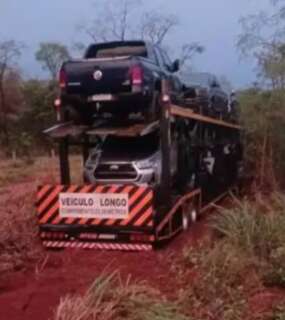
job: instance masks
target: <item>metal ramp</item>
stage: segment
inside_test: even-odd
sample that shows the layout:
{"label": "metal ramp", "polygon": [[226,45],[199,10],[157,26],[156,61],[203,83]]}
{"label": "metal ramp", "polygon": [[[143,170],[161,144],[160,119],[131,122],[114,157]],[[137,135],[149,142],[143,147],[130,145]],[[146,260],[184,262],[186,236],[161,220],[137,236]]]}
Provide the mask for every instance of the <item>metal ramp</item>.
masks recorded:
{"label": "metal ramp", "polygon": [[[106,120],[96,121],[93,126],[78,125],[71,122],[62,123],[54,126],[44,131],[44,133],[55,139],[70,137],[78,137],[83,135],[92,136],[106,136],[108,135],[124,137],[133,137],[144,136],[160,128],[160,122],[156,121],[151,123],[137,123],[131,124],[127,122],[125,123],[120,122],[116,123],[112,123]],[[169,107],[171,116],[194,120],[204,123],[215,125],[222,127],[241,130],[241,126],[233,123],[195,113],[193,110],[171,104]]]}
{"label": "metal ramp", "polygon": [[241,130],[241,126],[233,123],[218,119],[206,116],[196,113],[192,110],[187,108],[181,107],[174,105],[170,105],[170,111],[171,115],[199,121],[205,123],[211,124],[233,129]]}
{"label": "metal ramp", "polygon": [[106,136],[108,135],[124,137],[130,137],[145,136],[159,128],[159,120],[148,124],[138,123],[130,125],[131,124],[124,124],[120,123],[116,124],[111,124],[106,121],[101,121],[96,123],[92,126],[77,125],[72,122],[68,122],[59,124],[52,127],[43,132],[52,138],[57,139],[72,137],[79,137],[83,135],[92,136]]}

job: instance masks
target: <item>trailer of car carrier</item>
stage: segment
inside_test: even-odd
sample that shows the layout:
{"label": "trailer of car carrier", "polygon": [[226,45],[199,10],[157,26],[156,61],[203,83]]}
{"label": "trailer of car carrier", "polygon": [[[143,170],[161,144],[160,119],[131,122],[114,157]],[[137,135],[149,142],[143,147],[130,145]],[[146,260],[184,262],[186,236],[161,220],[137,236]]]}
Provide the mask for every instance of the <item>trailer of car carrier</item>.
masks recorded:
{"label": "trailer of car carrier", "polygon": [[[37,212],[41,238],[44,246],[48,248],[74,248],[116,250],[150,250],[158,244],[170,239],[180,232],[185,229],[214,203],[223,197],[237,183],[238,175],[238,167],[241,156],[240,151],[240,126],[232,123],[198,114],[189,109],[172,104],[168,95],[165,84],[161,99],[161,113],[159,121],[148,124],[142,123],[116,124],[100,120],[91,127],[75,125],[71,122],[67,123],[61,123],[47,130],[46,133],[59,142],[59,152],[61,185],[43,185],[38,188],[37,199]],[[72,185],[70,177],[70,166],[69,161],[70,147],[74,144],[81,147],[84,163],[87,158],[90,150],[96,143],[96,137],[107,136],[135,137],[147,135],[157,129],[160,135],[162,158],[162,175],[160,185],[153,187],[146,185],[126,184]],[[174,185],[170,173],[170,146],[174,136],[180,144],[181,158],[180,177]],[[206,154],[215,149],[228,160],[221,163],[221,173],[217,172],[211,183],[205,178],[213,168],[211,157]],[[193,152],[193,163],[189,167],[187,153],[183,151],[188,146]],[[236,150],[231,152],[224,151],[230,147]],[[189,171],[191,170],[192,180],[190,184]]]}

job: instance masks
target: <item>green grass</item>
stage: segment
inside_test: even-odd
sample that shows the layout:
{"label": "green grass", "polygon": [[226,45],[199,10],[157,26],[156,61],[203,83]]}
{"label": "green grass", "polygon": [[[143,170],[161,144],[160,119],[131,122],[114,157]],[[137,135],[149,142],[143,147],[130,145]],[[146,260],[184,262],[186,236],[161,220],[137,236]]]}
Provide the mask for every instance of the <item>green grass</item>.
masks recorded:
{"label": "green grass", "polygon": [[62,299],[55,313],[54,320],[109,320],[113,319],[146,320],[184,320],[189,319],[179,313],[176,305],[163,299],[158,292],[148,287],[141,283],[133,283],[128,279],[124,281],[120,277],[119,273],[115,272],[110,275],[103,275],[97,278],[84,295],[68,296]]}
{"label": "green grass", "polygon": [[[43,178],[48,179],[48,183],[58,183],[59,179],[59,164],[57,158],[45,157],[39,157],[31,159],[7,160],[0,159],[0,188],[9,186],[18,183],[28,181],[35,180],[35,183],[42,183]],[[82,160],[80,156],[74,155],[70,157],[71,171],[71,178],[73,183],[82,184]]]}
{"label": "green grass", "polygon": [[[207,240],[194,247],[185,248],[183,255],[175,264],[177,273],[182,280],[182,289],[179,295],[179,302],[184,312],[194,319],[210,319],[237,320],[245,318],[249,311],[248,299],[257,292],[265,292],[267,287],[273,287],[285,288],[285,197],[280,194],[276,194],[265,200],[260,199],[256,202],[244,201],[235,201],[235,207],[231,209],[223,209],[220,213],[211,218],[209,224],[216,232],[215,242]],[[285,315],[284,310],[273,319],[283,320]],[[187,280],[182,279],[190,279],[191,285],[187,287]]]}
{"label": "green grass", "polygon": [[259,263],[259,267],[264,283],[269,286],[276,286],[285,287],[285,199],[283,195],[276,194],[266,201],[262,201],[257,204],[246,201],[238,203],[236,209],[224,210],[220,215],[216,215],[212,220],[211,225],[217,231],[218,235],[222,236],[227,242],[231,244],[234,250],[238,250],[243,252],[254,258]]}
{"label": "green grass", "polygon": [[55,159],[48,158],[42,157],[44,158],[26,159],[20,159],[15,161],[11,160],[0,160],[0,186],[3,187],[22,182],[29,181],[32,179],[36,179],[44,175],[49,175],[52,180],[56,180],[57,166]]}
{"label": "green grass", "polygon": [[[179,263],[183,271],[181,274],[187,274],[187,269],[190,274],[191,283],[188,287],[185,282],[183,288],[180,292],[179,299],[179,303],[183,306],[183,310],[194,319],[212,319],[235,320],[242,319],[246,310],[246,293],[251,286],[258,287],[259,285],[258,280],[254,271],[254,262],[241,252],[238,252],[226,243],[219,242],[213,246],[206,242],[201,244],[197,247],[184,250],[183,256]],[[244,274],[252,273],[251,283],[244,285]]]}
{"label": "green grass", "polygon": [[279,306],[274,310],[272,318],[269,320],[285,320],[285,304],[280,306]]}

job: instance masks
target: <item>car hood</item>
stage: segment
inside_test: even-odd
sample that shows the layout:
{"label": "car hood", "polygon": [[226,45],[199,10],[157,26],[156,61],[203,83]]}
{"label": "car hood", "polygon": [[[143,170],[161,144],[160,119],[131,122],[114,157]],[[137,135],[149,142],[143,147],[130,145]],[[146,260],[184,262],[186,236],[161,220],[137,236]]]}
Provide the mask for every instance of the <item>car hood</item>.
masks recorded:
{"label": "car hood", "polygon": [[100,159],[100,163],[105,162],[131,162],[142,161],[153,157],[157,154],[155,153],[148,153],[144,152],[132,153],[120,153],[120,154],[105,152],[104,154],[104,151],[101,155]]}

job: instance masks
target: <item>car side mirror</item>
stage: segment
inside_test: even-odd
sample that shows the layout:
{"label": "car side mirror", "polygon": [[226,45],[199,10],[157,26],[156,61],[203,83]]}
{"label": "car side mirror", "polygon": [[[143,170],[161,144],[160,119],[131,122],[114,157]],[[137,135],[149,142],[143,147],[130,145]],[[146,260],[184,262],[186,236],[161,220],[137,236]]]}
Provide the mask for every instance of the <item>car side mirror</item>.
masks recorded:
{"label": "car side mirror", "polygon": [[180,67],[180,60],[178,59],[174,61],[170,69],[172,70],[170,71],[174,73],[179,71]]}

